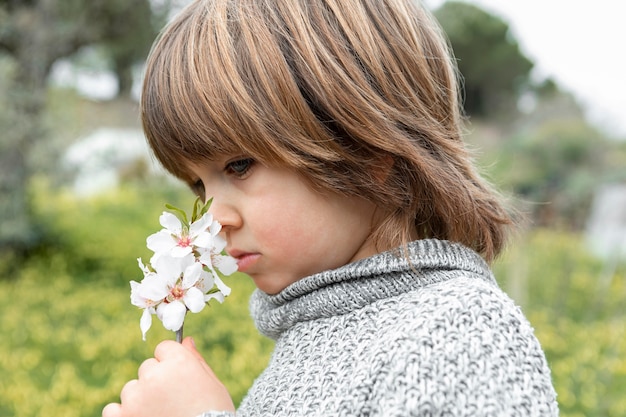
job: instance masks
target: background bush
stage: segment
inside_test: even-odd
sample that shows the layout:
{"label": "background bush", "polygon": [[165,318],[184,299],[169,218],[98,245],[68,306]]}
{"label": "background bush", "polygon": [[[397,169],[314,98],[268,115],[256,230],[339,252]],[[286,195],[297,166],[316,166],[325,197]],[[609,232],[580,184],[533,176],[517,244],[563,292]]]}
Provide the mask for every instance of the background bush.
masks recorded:
{"label": "background bush", "polygon": [[522,305],[546,353],[552,373],[562,416],[615,417],[626,415],[626,289],[626,265],[611,262],[603,262],[590,256],[579,234],[541,229],[533,231],[512,247],[495,266],[495,272],[504,289]]}
{"label": "background bush", "polygon": [[[139,364],[151,354],[158,341],[174,336],[155,321],[146,342],[142,341],[139,326],[140,311],[130,304],[128,280],[142,278],[135,258],[150,256],[144,244],[146,236],[159,229],[158,218],[165,202],[189,208],[193,199],[186,190],[146,184],[128,185],[118,191],[92,199],[78,199],[62,192],[51,193],[44,181],[38,181],[33,192],[38,220],[49,236],[58,236],[21,266],[16,276],[6,276],[0,282],[0,415],[26,417],[99,416],[104,404],[118,399],[120,389],[127,380],[135,377]],[[572,233],[536,230],[520,238],[493,267],[501,285],[521,304],[545,349],[553,374],[562,416],[626,416],[626,348],[625,320],[626,290],[624,265],[614,268],[588,255],[579,236]],[[223,305],[216,304],[201,313],[187,317],[185,333],[194,337],[200,350],[239,403],[253,380],[266,365],[273,343],[256,332],[249,316],[247,303],[254,284],[242,274],[227,279],[234,291]]]}
{"label": "background bush", "polygon": [[[146,341],[142,341],[139,326],[141,311],[130,304],[129,280],[143,278],[135,259],[142,255],[145,261],[150,255],[145,246],[145,237],[161,228],[157,219],[166,202],[189,208],[194,200],[188,192],[170,188],[128,186],[116,192],[90,200],[76,199],[65,193],[50,194],[44,183],[40,181],[35,187],[38,220],[51,236],[60,237],[23,263],[17,276],[2,277],[0,288],[0,416],[39,417],[99,416],[105,403],[116,401],[124,382],[136,377],[138,365],[151,355],[159,340],[173,339],[174,333],[165,330],[156,319]],[[226,281],[234,290],[223,305],[212,304],[200,314],[187,316],[184,334],[193,336],[199,349],[228,388],[236,403],[240,401],[253,380],[265,366],[273,343],[257,333],[249,316],[247,303],[254,284],[246,277],[236,273]]]}

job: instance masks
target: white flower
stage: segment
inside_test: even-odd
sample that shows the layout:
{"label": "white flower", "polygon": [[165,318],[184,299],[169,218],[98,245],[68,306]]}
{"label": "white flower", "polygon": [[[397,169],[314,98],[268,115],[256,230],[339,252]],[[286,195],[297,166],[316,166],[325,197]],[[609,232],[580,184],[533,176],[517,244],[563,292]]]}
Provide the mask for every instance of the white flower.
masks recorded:
{"label": "white flower", "polygon": [[175,257],[182,257],[191,253],[196,249],[207,249],[212,247],[215,234],[217,233],[212,233],[212,229],[221,228],[218,222],[214,222],[211,214],[206,213],[199,219],[191,224],[188,228],[184,226],[180,219],[172,213],[167,212],[163,212],[159,220],[164,229],[147,237],[147,247],[156,253],[151,260],[153,264],[159,256],[168,255]]}
{"label": "white flower", "polygon": [[207,212],[211,201],[203,205],[199,199],[195,202],[190,225],[185,213],[174,207],[168,206],[175,214],[164,211],[159,220],[164,229],[147,237],[147,245],[154,253],[149,264],[145,265],[138,258],[138,264],[144,276],[141,282],[131,281],[131,303],[143,310],[140,325],[144,341],[152,322],[152,314],[156,315],[167,329],[177,331],[177,340],[182,340],[182,328],[187,311],[194,313],[202,311],[207,303],[213,298],[222,303],[232,290],[221,281],[221,276],[230,275],[238,269],[235,259],[223,253],[227,242],[218,235],[222,226]]}
{"label": "white flower", "polygon": [[216,269],[220,271],[222,274],[227,276],[233,273],[237,270],[237,264],[235,258],[210,251],[206,251],[200,256],[199,261],[211,271],[215,285],[224,296],[230,295],[231,289],[222,281],[217,272]]}
{"label": "white flower", "polygon": [[194,313],[200,312],[205,307],[205,291],[210,290],[205,283],[208,273],[202,269],[202,264],[196,262],[194,255],[190,253],[184,257],[178,258],[163,256],[158,258],[155,266],[160,283],[167,293],[162,303],[158,306],[156,311],[158,316],[162,321],[165,328],[175,331],[179,330],[182,326],[187,309]]}
{"label": "white flower", "polygon": [[218,235],[221,229],[221,224],[215,221],[211,225],[210,231],[213,241],[213,245],[208,248],[204,248],[198,251],[200,254],[199,261],[211,271],[215,284],[220,292],[227,296],[230,294],[231,290],[220,278],[216,270],[217,270],[226,276],[230,275],[237,270],[237,265],[236,260],[232,257],[227,255],[223,255],[222,252],[226,246],[226,241]]}
{"label": "white flower", "polygon": [[146,340],[146,334],[152,323],[152,319],[151,315],[156,313],[155,307],[159,305],[167,295],[167,292],[161,283],[161,278],[156,273],[152,272],[138,258],[138,263],[144,274],[144,279],[139,283],[135,281],[130,281],[131,289],[131,303],[136,306],[144,309],[140,322],[140,328],[142,332],[143,340]]}
{"label": "white flower", "polygon": [[156,314],[155,313],[154,305],[150,305],[152,304],[151,300],[145,298],[139,294],[142,290],[142,284],[135,281],[130,281],[131,289],[131,303],[136,306],[144,309],[142,316],[140,320],[140,328],[142,332],[142,337],[145,342],[146,338],[146,334],[151,326],[152,322],[152,314]]}

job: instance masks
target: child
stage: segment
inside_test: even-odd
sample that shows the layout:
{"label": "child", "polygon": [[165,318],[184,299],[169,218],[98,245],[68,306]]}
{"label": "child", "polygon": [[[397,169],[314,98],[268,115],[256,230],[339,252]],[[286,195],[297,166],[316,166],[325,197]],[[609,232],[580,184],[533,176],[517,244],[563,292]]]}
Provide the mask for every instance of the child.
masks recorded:
{"label": "child", "polygon": [[[437,24],[423,8],[409,0],[198,0],[189,5],[167,28],[153,48],[147,66],[142,99],[142,120],[149,143],[160,162],[202,197],[215,197],[210,211],[221,221],[229,252],[258,287],[250,301],[251,314],[259,331],[277,341],[268,367],[253,384],[237,412],[237,416],[558,416],[557,402],[545,356],[525,316],[498,287],[488,267],[504,245],[505,231],[512,222],[495,192],[476,174],[462,142],[455,67]],[[103,417],[149,417],[235,416],[234,403],[188,337],[180,344],[165,340],[139,369],[139,377],[123,387],[120,404],[109,404],[103,411]]]}

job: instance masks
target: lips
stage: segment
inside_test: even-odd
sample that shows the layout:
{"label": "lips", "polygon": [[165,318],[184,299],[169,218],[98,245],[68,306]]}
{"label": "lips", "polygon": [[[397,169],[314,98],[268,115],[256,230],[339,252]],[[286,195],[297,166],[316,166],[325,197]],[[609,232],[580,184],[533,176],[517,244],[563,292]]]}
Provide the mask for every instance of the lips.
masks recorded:
{"label": "lips", "polygon": [[237,250],[233,249],[234,250],[228,250],[229,255],[236,259],[238,267],[238,271],[245,272],[251,268],[257,261],[261,255],[258,253],[250,253]]}

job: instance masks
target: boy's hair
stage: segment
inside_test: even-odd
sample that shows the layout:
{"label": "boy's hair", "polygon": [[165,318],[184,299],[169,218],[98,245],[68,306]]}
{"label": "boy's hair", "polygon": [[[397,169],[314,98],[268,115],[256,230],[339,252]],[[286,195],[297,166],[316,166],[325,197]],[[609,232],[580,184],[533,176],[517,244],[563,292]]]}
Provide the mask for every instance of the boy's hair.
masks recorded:
{"label": "boy's hair", "polygon": [[491,261],[503,247],[506,225],[512,223],[495,192],[477,175],[462,140],[456,69],[446,41],[431,14],[410,0],[198,0],[187,7],[164,31],[151,50],[144,81],[141,108],[143,126],[153,152],[166,169],[189,184],[194,180],[187,167],[189,162],[198,163],[224,153],[248,156],[263,164],[293,167],[319,189],[357,196],[373,201],[387,217],[374,233],[378,247],[390,248],[408,242],[411,228],[416,227],[420,238],[436,238],[462,242]]}

